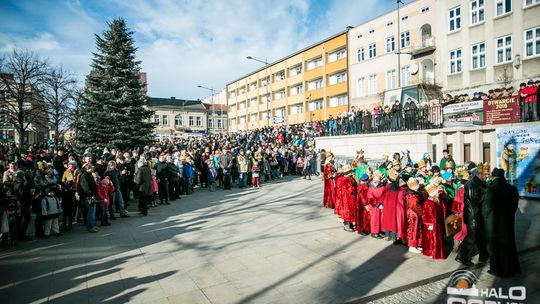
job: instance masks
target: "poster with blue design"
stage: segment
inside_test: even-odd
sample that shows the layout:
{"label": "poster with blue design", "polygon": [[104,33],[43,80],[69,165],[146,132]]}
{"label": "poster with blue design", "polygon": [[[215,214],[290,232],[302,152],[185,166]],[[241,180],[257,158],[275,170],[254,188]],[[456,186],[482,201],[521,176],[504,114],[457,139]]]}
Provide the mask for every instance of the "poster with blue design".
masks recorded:
{"label": "poster with blue design", "polygon": [[497,159],[497,166],[505,170],[505,176],[508,182],[517,186],[520,196],[540,198],[540,124],[522,127],[500,128],[496,129]]}

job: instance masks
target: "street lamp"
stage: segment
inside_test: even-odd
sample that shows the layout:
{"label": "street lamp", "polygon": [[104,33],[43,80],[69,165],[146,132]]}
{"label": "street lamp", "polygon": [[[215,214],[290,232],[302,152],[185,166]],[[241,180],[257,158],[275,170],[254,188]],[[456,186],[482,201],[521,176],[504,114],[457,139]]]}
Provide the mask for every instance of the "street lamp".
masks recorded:
{"label": "street lamp", "polygon": [[261,60],[250,56],[245,57],[250,60],[253,60],[264,64],[265,66],[266,89],[266,94],[269,99],[266,102],[267,114],[266,112],[267,118],[267,127],[270,128],[270,115],[269,110],[270,96],[268,96],[269,94],[269,83],[268,70],[269,64],[265,58],[265,60]]}
{"label": "street lamp", "polygon": [[212,115],[212,129],[214,130],[214,134],[215,132],[216,126],[215,128],[216,123],[215,118],[214,98],[214,91],[213,87],[211,88],[199,85],[197,85],[198,88],[205,89],[211,91],[211,97]]}
{"label": "street lamp", "polygon": [[401,64],[400,60],[401,50],[401,42],[400,23],[400,14],[399,10],[400,8],[400,4],[404,3],[400,0],[396,0],[397,8],[397,29],[398,33],[397,36],[398,48],[397,52],[398,60],[398,69],[397,73],[398,83],[398,88],[401,88]]}

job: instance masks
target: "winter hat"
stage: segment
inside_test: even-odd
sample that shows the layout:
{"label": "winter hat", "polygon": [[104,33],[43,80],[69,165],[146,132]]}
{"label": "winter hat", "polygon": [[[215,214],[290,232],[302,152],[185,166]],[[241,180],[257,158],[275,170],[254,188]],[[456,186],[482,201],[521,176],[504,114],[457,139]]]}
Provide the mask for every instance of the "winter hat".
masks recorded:
{"label": "winter hat", "polygon": [[417,179],[412,177],[408,179],[407,184],[407,185],[411,190],[416,191],[419,189],[419,183]]}
{"label": "winter hat", "polygon": [[370,178],[369,177],[368,175],[364,173],[364,174],[361,175],[361,179],[362,181],[366,181]]}
{"label": "winter hat", "polygon": [[496,168],[494,168],[491,174],[494,177],[500,178],[504,177],[504,173],[505,173],[504,169]]}
{"label": "winter hat", "polygon": [[418,169],[422,169],[426,167],[425,161],[421,160],[418,162]]}

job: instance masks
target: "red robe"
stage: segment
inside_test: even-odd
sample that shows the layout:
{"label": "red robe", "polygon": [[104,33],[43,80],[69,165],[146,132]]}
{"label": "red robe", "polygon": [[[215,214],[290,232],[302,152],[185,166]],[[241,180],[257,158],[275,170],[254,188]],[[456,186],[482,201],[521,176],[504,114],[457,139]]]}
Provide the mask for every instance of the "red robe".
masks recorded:
{"label": "red robe", "polygon": [[335,180],[336,184],[335,199],[334,212],[338,217],[342,218],[342,187],[344,176],[340,174],[337,174]]}
{"label": "red robe", "polygon": [[334,208],[335,203],[336,193],[335,180],[333,176],[335,172],[335,169],[332,164],[328,163],[324,167],[324,196],[323,203],[324,207],[329,208]]}
{"label": "red robe", "polygon": [[358,205],[357,207],[357,199],[356,195],[357,187],[356,181],[351,177],[347,176],[343,177],[341,193],[342,195],[342,217],[345,222],[352,223],[356,223]]}
{"label": "red robe", "polygon": [[405,193],[405,199],[407,219],[406,224],[407,225],[406,232],[406,241],[408,246],[411,247],[422,248],[422,213],[421,198],[419,194],[410,190]]}
{"label": "red robe", "polygon": [[365,209],[369,204],[367,197],[368,189],[368,183],[359,183],[357,189],[357,196],[358,206],[357,221],[355,222],[355,226],[358,233],[361,234],[362,230],[366,233],[370,233],[370,212]]}
{"label": "red robe", "polygon": [[456,240],[463,241],[465,238],[467,234],[467,227],[463,219],[464,197],[464,186],[461,186],[457,191],[455,195],[454,200],[452,207],[452,212],[457,214],[461,217],[462,221],[462,226],[461,231],[455,234],[453,238]]}
{"label": "red robe", "polygon": [[393,190],[389,182],[385,187],[386,188],[385,193],[383,197],[382,224],[382,231],[397,232],[396,207],[399,193],[399,189]]}
{"label": "red robe", "polygon": [[383,204],[383,197],[386,190],[386,187],[383,186],[375,187],[370,186],[367,193],[368,200],[370,207],[370,229],[372,234],[377,234],[381,232],[381,219],[382,213],[378,206]]}
{"label": "red robe", "polygon": [[[424,255],[433,257],[431,259],[444,259],[443,237],[444,223],[444,214],[441,202],[437,201],[430,197],[424,203],[422,216],[423,218],[423,237],[422,242]],[[432,231],[427,228],[431,226],[433,226]]]}
{"label": "red robe", "polygon": [[405,188],[400,188],[398,192],[398,197],[396,207],[396,214],[397,234],[397,238],[405,239],[406,237],[406,223],[405,225],[406,219],[405,215],[404,200]]}

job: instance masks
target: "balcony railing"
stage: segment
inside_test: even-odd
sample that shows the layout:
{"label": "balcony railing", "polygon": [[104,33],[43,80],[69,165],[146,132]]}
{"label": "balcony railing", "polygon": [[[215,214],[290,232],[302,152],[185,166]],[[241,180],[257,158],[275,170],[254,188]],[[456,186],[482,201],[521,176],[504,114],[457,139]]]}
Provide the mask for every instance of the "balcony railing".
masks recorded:
{"label": "balcony railing", "polygon": [[411,53],[413,57],[419,57],[419,56],[435,50],[436,48],[435,36],[423,36],[420,42],[416,43],[412,43],[410,49],[411,49]]}

